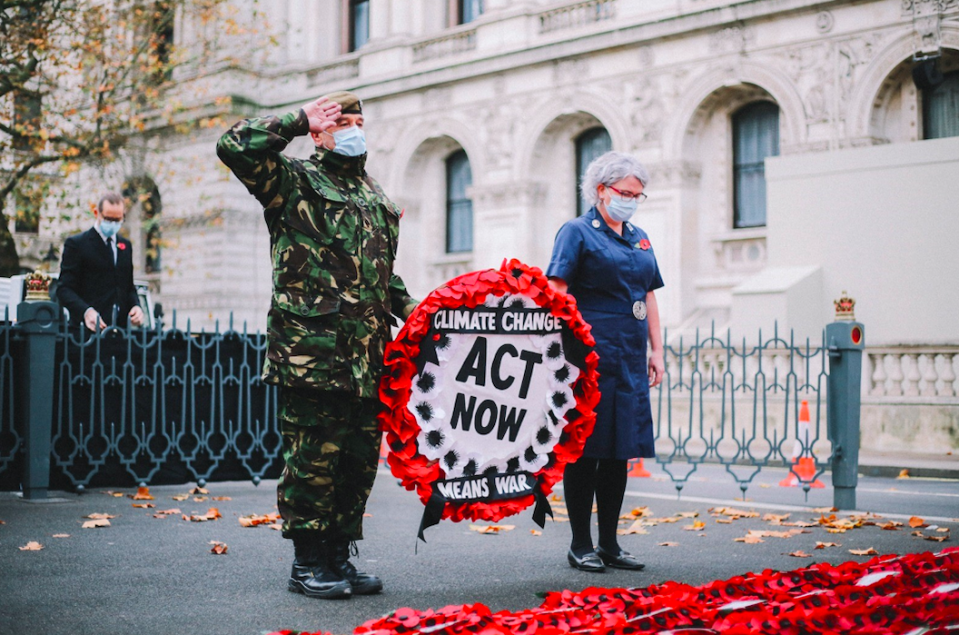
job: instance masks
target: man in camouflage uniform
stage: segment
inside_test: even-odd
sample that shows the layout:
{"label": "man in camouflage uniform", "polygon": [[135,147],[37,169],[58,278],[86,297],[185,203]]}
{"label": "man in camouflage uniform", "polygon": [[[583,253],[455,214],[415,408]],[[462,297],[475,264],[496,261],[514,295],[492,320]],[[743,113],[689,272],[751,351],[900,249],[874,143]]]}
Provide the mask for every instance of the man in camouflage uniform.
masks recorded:
{"label": "man in camouflage uniform", "polygon": [[[273,270],[273,296],[268,318],[268,345],[263,379],[278,386],[277,416],[281,427],[285,468],[278,485],[278,507],[283,519],[283,535],[294,542],[295,558],[288,588],[311,597],[332,598],[379,592],[383,584],[377,577],[359,572],[349,561],[351,547],[362,538],[362,518],[375,476],[381,438],[375,418],[379,410],[378,386],[394,314],[406,320],[416,304],[393,269],[398,237],[400,212],[365,170],[366,154],[361,101],[353,94],[341,91],[319,99],[290,114],[242,120],[220,138],[216,153],[264,207],[264,217],[270,233]],[[306,161],[280,154],[294,137],[311,134],[318,151]]]}

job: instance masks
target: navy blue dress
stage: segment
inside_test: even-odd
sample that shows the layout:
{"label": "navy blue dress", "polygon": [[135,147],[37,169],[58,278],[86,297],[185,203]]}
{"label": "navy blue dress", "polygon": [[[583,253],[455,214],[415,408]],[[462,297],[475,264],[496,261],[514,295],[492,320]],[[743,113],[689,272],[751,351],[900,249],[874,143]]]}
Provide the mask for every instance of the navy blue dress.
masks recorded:
{"label": "navy blue dress", "polygon": [[575,297],[582,316],[591,326],[599,359],[599,389],[601,394],[594,431],[585,444],[583,457],[626,460],[639,457],[654,458],[654,436],[650,406],[647,356],[648,322],[645,302],[647,293],[664,286],[653,250],[644,231],[627,222],[623,224],[623,237],[610,229],[594,206],[586,215],[567,222],[557,233],[547,276],[562,278],[568,284],[568,293]]}

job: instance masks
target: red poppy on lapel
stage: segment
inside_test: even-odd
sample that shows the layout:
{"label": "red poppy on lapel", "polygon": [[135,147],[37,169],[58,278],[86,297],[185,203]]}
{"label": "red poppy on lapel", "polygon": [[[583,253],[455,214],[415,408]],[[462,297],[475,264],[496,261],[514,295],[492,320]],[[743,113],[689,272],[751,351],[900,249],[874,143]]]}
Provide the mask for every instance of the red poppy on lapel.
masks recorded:
{"label": "red poppy on lapel", "polygon": [[125,250],[126,248],[126,244],[124,243],[119,243],[118,241],[117,246],[117,248],[121,250]]}
{"label": "red poppy on lapel", "polygon": [[639,244],[639,247],[644,250],[646,250],[650,249],[651,245],[649,240],[647,239],[642,239]]}

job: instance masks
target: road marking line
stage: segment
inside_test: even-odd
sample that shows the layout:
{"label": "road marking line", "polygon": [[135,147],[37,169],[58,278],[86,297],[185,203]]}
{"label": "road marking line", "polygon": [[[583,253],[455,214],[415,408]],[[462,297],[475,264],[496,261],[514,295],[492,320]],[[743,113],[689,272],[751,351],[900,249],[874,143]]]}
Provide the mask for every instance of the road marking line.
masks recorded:
{"label": "road marking line", "polygon": [[[703,503],[716,506],[749,507],[764,509],[769,509],[818,513],[813,511],[814,508],[810,507],[781,504],[752,502],[737,500],[728,500],[686,496],[680,498],[670,495],[627,491],[626,496],[683,502]],[[927,522],[932,521],[940,523],[959,523],[959,518],[954,518],[922,515],[923,520]],[[876,512],[871,512],[890,519],[909,519],[914,515]],[[860,510],[844,510],[842,514],[868,513]]]}

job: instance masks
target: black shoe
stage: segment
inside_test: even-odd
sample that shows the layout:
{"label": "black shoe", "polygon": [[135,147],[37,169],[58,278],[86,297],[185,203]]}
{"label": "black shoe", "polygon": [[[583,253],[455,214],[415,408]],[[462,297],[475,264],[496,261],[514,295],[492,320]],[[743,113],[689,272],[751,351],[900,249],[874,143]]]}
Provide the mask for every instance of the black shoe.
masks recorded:
{"label": "black shoe", "polygon": [[600,559],[605,565],[613,568],[638,571],[644,569],[645,565],[641,563],[633,556],[620,548],[618,554],[613,554],[605,550],[601,547],[597,547],[596,552]]}
{"label": "black shoe", "polygon": [[288,582],[288,589],[293,592],[301,593],[309,597],[327,599],[340,599],[352,597],[352,590],[350,584],[345,578],[330,567],[328,563],[328,554],[325,545],[312,538],[298,538],[294,540],[295,555],[290,578]]}
{"label": "black shoe", "polygon": [[347,580],[354,595],[365,595],[378,593],[382,590],[383,584],[381,579],[373,575],[358,571],[354,565],[348,561],[351,554],[351,545],[354,556],[358,555],[358,551],[354,543],[347,541],[337,541],[332,544],[329,554],[329,565],[332,570]]}
{"label": "black shoe", "polygon": [[582,571],[599,573],[605,571],[605,567],[602,561],[595,551],[590,552],[581,557],[577,557],[570,548],[567,555],[567,560],[572,567]]}

